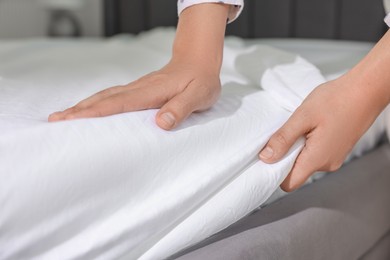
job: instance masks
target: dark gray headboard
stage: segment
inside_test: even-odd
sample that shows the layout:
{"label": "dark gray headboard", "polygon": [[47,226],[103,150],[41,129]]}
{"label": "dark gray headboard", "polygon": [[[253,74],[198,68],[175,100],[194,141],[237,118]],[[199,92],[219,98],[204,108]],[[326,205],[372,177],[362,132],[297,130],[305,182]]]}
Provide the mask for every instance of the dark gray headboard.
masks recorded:
{"label": "dark gray headboard", "polygon": [[[382,0],[245,0],[246,8],[238,20],[228,26],[227,34],[240,36],[245,38],[284,37],[315,38],[344,39],[349,40],[376,41],[382,36],[386,29],[383,19],[385,13]],[[110,36],[120,33],[138,33],[159,26],[175,26],[177,22],[177,0],[105,0],[105,27],[106,35]]]}

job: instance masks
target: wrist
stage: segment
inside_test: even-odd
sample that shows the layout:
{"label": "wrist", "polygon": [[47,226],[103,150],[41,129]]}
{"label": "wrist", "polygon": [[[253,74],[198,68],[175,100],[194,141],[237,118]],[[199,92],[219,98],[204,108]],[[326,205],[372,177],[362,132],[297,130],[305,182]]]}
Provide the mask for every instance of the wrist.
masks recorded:
{"label": "wrist", "polygon": [[198,4],[184,10],[180,16],[175,39],[173,46],[172,60],[193,64],[203,70],[219,74],[221,68],[223,55],[223,48],[226,25],[229,9],[228,5],[212,3],[207,3],[203,4]]}
{"label": "wrist", "polygon": [[352,70],[343,76],[338,79],[341,84],[339,84],[346,87],[347,89],[351,100],[355,100],[355,102],[361,109],[365,108],[367,112],[371,110],[374,115],[378,115],[386,108],[390,101],[390,94],[387,87],[381,81],[377,81],[373,79],[369,73],[363,73],[358,70]]}
{"label": "wrist", "polygon": [[390,66],[390,51],[388,47],[390,44],[390,29],[374,47],[363,60],[358,63],[353,69],[346,74],[346,76],[352,79],[354,84],[360,85],[360,88],[364,89],[367,95],[367,98],[372,97],[383,107],[386,107],[390,101],[390,75],[387,70]]}
{"label": "wrist", "polygon": [[210,74],[214,74],[219,75],[221,70],[222,62],[222,54],[213,54],[207,53],[208,55],[204,55],[205,53],[200,53],[196,51],[190,50],[174,50],[172,55],[171,62],[185,64],[189,65],[195,69],[204,71]]}

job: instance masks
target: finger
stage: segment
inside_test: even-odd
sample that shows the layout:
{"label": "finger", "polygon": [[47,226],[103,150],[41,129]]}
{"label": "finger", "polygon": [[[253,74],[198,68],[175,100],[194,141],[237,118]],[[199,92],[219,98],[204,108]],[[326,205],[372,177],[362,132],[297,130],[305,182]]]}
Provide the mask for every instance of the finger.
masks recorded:
{"label": "finger", "polygon": [[281,159],[289,150],[296,141],[302,136],[308,133],[311,128],[309,124],[310,120],[306,120],[304,116],[299,112],[295,112],[285,124],[275,133],[271,137],[266,145],[259,154],[259,158],[263,161],[267,163],[274,163]]}
{"label": "finger", "polygon": [[63,120],[65,120],[66,116],[70,114],[74,113],[84,108],[86,108],[108,97],[119,93],[123,91],[124,91],[125,86],[115,86],[117,87],[112,87],[99,92],[87,98],[80,102],[76,105],[63,111],[59,111],[54,113],[49,116],[48,120],[49,122],[53,122]]}
{"label": "finger", "polygon": [[300,187],[307,181],[310,176],[320,169],[324,164],[324,158],[322,155],[321,150],[315,148],[314,141],[308,139],[305,146],[299,155],[292,169],[289,174],[286,178],[281,185],[281,187],[284,191],[289,192],[293,191]]}
{"label": "finger", "polygon": [[130,88],[130,85],[126,85],[128,86],[117,86],[106,89],[99,92],[79,102],[76,106],[76,107],[83,108],[89,107],[95,103],[114,95],[124,91],[129,88]]}
{"label": "finger", "polygon": [[66,115],[70,113],[73,113],[79,110],[75,107],[72,107],[67,109],[66,110],[53,113],[50,115],[49,116],[48,121],[50,122],[54,122],[64,120]]}
{"label": "finger", "polygon": [[125,92],[121,92],[100,101],[89,107],[70,113],[65,116],[65,120],[70,120],[83,118],[100,117],[109,116],[115,114],[141,110],[147,109],[158,108],[162,106],[162,104],[168,100],[167,95],[162,90],[158,91],[154,88],[140,88],[132,90],[128,90]]}
{"label": "finger", "polygon": [[156,122],[158,126],[165,130],[170,130],[176,127],[194,112],[207,109],[213,104],[218,97],[218,94],[212,95],[208,87],[197,86],[196,83],[190,83],[185,90],[171,99],[161,108],[156,117]]}

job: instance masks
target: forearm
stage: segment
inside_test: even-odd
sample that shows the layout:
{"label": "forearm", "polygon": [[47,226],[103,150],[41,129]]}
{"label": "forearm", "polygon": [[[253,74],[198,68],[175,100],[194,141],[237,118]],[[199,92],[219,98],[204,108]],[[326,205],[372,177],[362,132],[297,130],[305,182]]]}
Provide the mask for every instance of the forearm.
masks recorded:
{"label": "forearm", "polygon": [[362,102],[369,102],[369,105],[379,113],[381,111],[389,104],[390,100],[390,31],[385,34],[385,35],[362,61],[343,77],[349,82],[349,87],[355,90],[357,94],[361,96]]}
{"label": "forearm", "polygon": [[184,60],[187,62],[191,62],[215,73],[219,73],[221,67],[223,55],[223,47],[226,25],[229,9],[228,5],[212,3],[194,5],[184,10],[180,16],[175,40],[173,48],[173,60]]}

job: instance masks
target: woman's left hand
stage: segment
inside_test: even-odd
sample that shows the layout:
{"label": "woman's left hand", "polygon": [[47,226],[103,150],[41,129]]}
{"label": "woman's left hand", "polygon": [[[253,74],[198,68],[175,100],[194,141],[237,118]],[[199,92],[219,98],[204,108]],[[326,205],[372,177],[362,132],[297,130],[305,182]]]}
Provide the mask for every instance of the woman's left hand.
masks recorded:
{"label": "woman's left hand", "polygon": [[373,98],[366,86],[362,88],[357,87],[349,79],[347,75],[336,80],[324,84],[316,88],[304,101],[301,106],[297,109],[286,123],[271,137],[266,146],[261,152],[259,156],[261,160],[267,163],[274,163],[281,159],[301,136],[306,136],[306,144],[296,160],[295,165],[281,186],[282,190],[289,192],[295,190],[305,183],[310,176],[317,171],[335,171],[340,168],[349,153],[360,138],[375,120],[383,108],[378,100]]}

